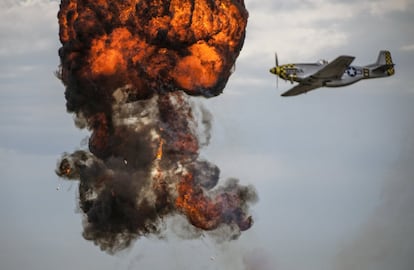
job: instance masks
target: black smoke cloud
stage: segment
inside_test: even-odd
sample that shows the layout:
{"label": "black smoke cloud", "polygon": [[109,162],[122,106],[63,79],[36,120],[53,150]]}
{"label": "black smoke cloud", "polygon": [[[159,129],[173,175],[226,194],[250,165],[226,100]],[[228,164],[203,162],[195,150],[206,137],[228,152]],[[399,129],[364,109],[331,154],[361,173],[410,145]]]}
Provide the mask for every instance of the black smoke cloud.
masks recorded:
{"label": "black smoke cloud", "polygon": [[214,231],[227,226],[228,239],[236,239],[241,233],[252,226],[253,220],[249,213],[250,204],[258,199],[253,186],[241,186],[238,180],[232,178],[220,186],[220,171],[217,166],[199,157],[200,148],[210,143],[211,113],[201,107],[194,107],[187,95],[211,97],[221,93],[231,73],[231,69],[243,45],[248,14],[241,0],[159,1],[146,0],[136,1],[95,1],[61,0],[59,14],[59,35],[62,46],[59,51],[61,65],[57,74],[65,86],[66,109],[76,115],[76,126],[92,130],[87,150],[64,154],[58,163],[56,173],[63,178],[70,180],[79,180],[79,206],[83,214],[84,238],[97,244],[101,249],[111,253],[127,248],[137,238],[151,234],[160,235],[164,228],[168,217],[181,214],[197,230]]}

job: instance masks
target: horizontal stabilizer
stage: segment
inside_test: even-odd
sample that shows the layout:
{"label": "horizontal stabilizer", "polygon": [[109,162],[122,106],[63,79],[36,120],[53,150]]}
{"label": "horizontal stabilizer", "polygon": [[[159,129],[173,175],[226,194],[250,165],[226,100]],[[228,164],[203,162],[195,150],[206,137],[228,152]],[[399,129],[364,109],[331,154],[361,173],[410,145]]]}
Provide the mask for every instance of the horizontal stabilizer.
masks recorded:
{"label": "horizontal stabilizer", "polygon": [[385,64],[387,65],[383,65],[376,68],[371,71],[373,72],[384,72],[394,67],[394,64]]}

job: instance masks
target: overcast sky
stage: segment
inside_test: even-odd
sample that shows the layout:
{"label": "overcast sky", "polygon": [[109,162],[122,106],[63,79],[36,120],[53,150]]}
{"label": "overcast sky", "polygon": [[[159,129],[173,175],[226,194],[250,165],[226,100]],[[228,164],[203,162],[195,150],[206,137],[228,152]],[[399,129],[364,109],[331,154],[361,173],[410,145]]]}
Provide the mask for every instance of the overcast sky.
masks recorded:
{"label": "overcast sky", "polygon": [[[82,148],[89,132],[76,129],[71,115],[66,113],[63,86],[53,75],[59,63],[57,51],[59,47],[57,18],[59,1],[45,0],[0,0],[0,269],[156,269],[303,270],[411,270],[414,266],[414,138],[414,2],[409,0],[347,1],[305,1],[245,0],[250,15],[245,45],[237,62],[237,67],[222,95],[208,100],[199,99],[212,113],[214,119],[211,143],[201,154],[221,168],[222,178],[237,177],[242,183],[256,185],[260,200],[253,206],[254,226],[236,241],[218,245],[208,238],[182,241],[173,236],[166,240],[140,238],[131,249],[112,256],[82,238],[81,214],[76,211],[77,184],[61,181],[54,173],[56,161],[62,152]],[[322,58],[330,60],[341,54],[356,56],[354,64],[361,65],[374,63],[381,49],[391,50],[397,73],[391,78],[364,81],[347,87],[320,89],[298,97],[284,98],[279,96],[292,85],[280,80],[277,90],[275,79],[268,71],[274,64],[274,51],[279,54],[279,63],[312,62]]]}

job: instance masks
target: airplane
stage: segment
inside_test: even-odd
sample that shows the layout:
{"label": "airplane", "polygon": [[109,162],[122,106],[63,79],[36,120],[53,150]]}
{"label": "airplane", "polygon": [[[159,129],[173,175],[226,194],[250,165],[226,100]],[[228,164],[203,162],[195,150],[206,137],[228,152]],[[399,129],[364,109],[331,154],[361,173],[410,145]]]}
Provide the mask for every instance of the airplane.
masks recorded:
{"label": "airplane", "polygon": [[363,79],[386,77],[394,75],[395,71],[390,52],[382,49],[379,53],[377,61],[372,64],[364,66],[352,66],[350,65],[356,57],[344,55],[338,57],[331,62],[324,60],[320,60],[315,63],[283,64],[279,66],[278,61],[277,54],[275,54],[275,62],[276,66],[270,69],[271,73],[285,80],[290,80],[292,84],[296,82],[300,83],[282,94],[281,96],[295,96],[322,87],[340,87],[349,85],[357,82]]}

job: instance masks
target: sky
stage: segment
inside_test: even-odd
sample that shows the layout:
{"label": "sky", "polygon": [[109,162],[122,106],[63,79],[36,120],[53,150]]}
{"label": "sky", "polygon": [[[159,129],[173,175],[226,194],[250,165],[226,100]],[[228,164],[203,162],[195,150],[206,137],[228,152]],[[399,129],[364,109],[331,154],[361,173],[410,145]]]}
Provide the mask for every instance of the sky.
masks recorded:
{"label": "sky", "polygon": [[[0,5],[0,179],[0,269],[7,269],[174,269],[285,270],[412,270],[414,265],[414,166],[414,119],[414,27],[414,3],[408,0],[386,1],[344,1],[332,0],[304,1],[244,0],[250,15],[245,43],[236,64],[236,69],[222,95],[209,99],[195,99],[211,111],[214,118],[211,143],[202,150],[202,155],[220,167],[222,180],[235,176],[244,184],[254,184],[260,199],[251,209],[255,224],[236,241],[218,244],[209,238],[182,240],[173,235],[165,239],[141,238],[129,249],[110,256],[82,237],[82,219],[77,206],[77,183],[61,181],[53,172],[60,154],[85,147],[89,131],[76,129],[71,114],[66,113],[63,84],[53,75],[59,64],[57,51],[59,47],[57,15],[60,2],[51,0],[1,0]],[[286,98],[279,95],[292,86],[289,82],[277,81],[268,71],[274,64],[274,52],[278,53],[279,63],[314,62],[321,58],[331,60],[342,54],[355,56],[354,65],[374,63],[381,49],[391,50],[397,74],[389,78],[363,81],[347,87],[320,89],[301,96]]]}

